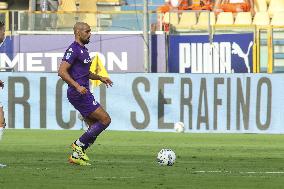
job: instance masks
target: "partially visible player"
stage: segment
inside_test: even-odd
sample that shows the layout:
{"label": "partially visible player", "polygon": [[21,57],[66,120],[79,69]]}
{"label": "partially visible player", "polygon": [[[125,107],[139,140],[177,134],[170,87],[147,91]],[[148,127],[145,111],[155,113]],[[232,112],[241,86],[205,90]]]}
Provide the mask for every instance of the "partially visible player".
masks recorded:
{"label": "partially visible player", "polygon": [[104,83],[108,86],[112,86],[112,81],[108,78],[97,75],[90,72],[91,60],[88,50],[85,46],[85,44],[88,44],[90,40],[91,32],[90,26],[86,23],[81,22],[77,22],[74,26],[75,41],[70,45],[66,51],[61,63],[58,71],[58,75],[68,84],[67,97],[69,101],[81,114],[84,118],[89,127],[87,131],[78,139],[71,145],[73,150],[73,154],[69,158],[69,162],[72,163],[82,165],[91,165],[86,161],[90,160],[86,154],[85,151],[91,144],[93,144],[99,134],[107,128],[111,122],[111,119],[109,115],[100,105],[94,98],[89,88],[89,79],[94,80],[99,80]]}
{"label": "partially visible player", "polygon": [[4,22],[0,21],[0,47],[4,41],[5,37],[5,26]]}
{"label": "partially visible player", "polygon": [[0,86],[3,90],[4,84],[4,82],[0,80]]}
{"label": "partially visible player", "polygon": [[[5,127],[5,124],[6,126],[5,121],[3,107],[0,101],[0,128],[2,128],[0,132],[1,137],[3,132],[3,128]],[[5,38],[5,26],[4,22],[0,21],[0,45],[1,47],[3,43]],[[1,79],[0,81],[0,86],[3,90],[4,84],[4,83]]]}
{"label": "partially visible player", "polygon": [[[4,115],[3,107],[0,101],[0,141],[2,138],[2,134],[3,136],[4,129],[6,125]],[[0,23],[0,45],[1,47],[3,43],[5,38],[5,25],[1,20]],[[0,86],[3,90],[4,84],[4,83],[1,79],[0,81]],[[1,164],[0,163],[0,168],[4,167],[7,165]]]}
{"label": "partially visible player", "polygon": [[[0,141],[2,138],[2,134],[3,136],[4,129],[6,125],[5,120],[3,107],[1,101],[0,103]],[[4,82],[0,80],[0,86],[3,90],[4,84]]]}
{"label": "partially visible player", "polygon": [[[4,129],[6,125],[4,115],[3,107],[0,101],[0,140],[1,140],[3,132],[3,128]],[[0,80],[0,86],[3,90],[4,86],[4,82]]]}

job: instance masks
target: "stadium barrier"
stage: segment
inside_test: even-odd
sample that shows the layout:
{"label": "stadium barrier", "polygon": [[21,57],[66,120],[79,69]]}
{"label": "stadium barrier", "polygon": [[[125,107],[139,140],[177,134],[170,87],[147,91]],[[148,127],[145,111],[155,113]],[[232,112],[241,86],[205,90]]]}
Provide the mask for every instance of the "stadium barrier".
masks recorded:
{"label": "stadium barrier", "polygon": [[[114,83],[114,87],[106,89],[103,85],[93,91],[96,98],[109,113],[112,118],[112,123],[109,129],[114,130],[147,131],[173,131],[174,122],[183,121],[186,128],[186,132],[199,133],[284,133],[283,122],[284,101],[282,96],[284,75],[280,74],[178,74],[171,73],[157,74],[125,73],[123,74],[109,74]],[[0,96],[8,122],[8,127],[20,129],[25,128],[38,129],[42,128],[51,129],[78,129],[82,128],[82,122],[78,118],[78,114],[66,98],[67,85],[54,73],[35,73],[27,75],[27,73],[7,72],[1,74],[1,79],[5,82],[7,90],[1,91]]]}

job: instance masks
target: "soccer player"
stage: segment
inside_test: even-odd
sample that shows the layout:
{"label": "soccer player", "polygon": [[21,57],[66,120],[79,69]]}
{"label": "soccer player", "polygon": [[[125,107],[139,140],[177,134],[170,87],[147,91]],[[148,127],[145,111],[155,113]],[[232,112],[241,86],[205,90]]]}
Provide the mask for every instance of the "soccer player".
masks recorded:
{"label": "soccer player", "polygon": [[[5,127],[6,126],[4,114],[3,107],[0,101],[0,140],[2,139],[3,131],[5,130],[3,130]],[[0,80],[0,86],[3,90],[4,84],[4,82]]]}
{"label": "soccer player", "polygon": [[[0,141],[2,138],[2,134],[3,136],[4,129],[6,125],[5,120],[3,107],[1,101],[0,103]],[[3,90],[4,84],[4,82],[0,80],[0,86]],[[0,164],[0,168],[1,166],[3,164]]]}
{"label": "soccer player", "polygon": [[[0,47],[1,47],[5,39],[5,26],[4,22],[0,21]],[[5,126],[5,124],[6,126],[5,121],[3,108],[0,102],[0,128],[2,128],[2,130]],[[4,83],[1,79],[0,81],[0,86],[3,90],[4,84]],[[0,131],[1,132],[0,135],[2,135],[3,130]]]}
{"label": "soccer player", "polygon": [[88,130],[78,139],[74,141],[71,146],[73,150],[73,154],[69,158],[69,162],[80,165],[91,165],[87,162],[89,159],[85,152],[85,151],[90,145],[94,143],[99,134],[107,128],[111,122],[111,119],[109,115],[100,105],[94,98],[89,88],[89,79],[94,80],[99,80],[104,83],[107,87],[112,86],[113,82],[109,78],[100,76],[92,73],[89,71],[91,63],[91,59],[89,55],[88,50],[85,46],[85,44],[88,44],[90,40],[91,32],[90,26],[86,23],[81,22],[77,22],[74,26],[73,31],[74,29],[75,40],[68,48],[65,53],[59,68],[58,74],[68,85],[67,93],[67,97],[69,101],[81,114],[88,125]]}
{"label": "soccer player", "polygon": [[[2,138],[3,131],[6,125],[4,115],[3,107],[1,103],[0,104],[0,141]],[[0,21],[0,47],[1,47],[4,41],[5,37],[5,26],[4,22]],[[4,84],[4,83],[1,79],[0,81],[0,86],[3,90]],[[0,163],[0,168],[2,168],[6,166],[7,165],[1,164]]]}
{"label": "soccer player", "polygon": [[[3,107],[0,101],[0,140],[2,140],[2,136],[4,131],[4,129],[6,125],[4,115]],[[0,87],[3,88],[4,86],[3,80],[2,82],[0,79]],[[6,165],[0,163],[0,168],[6,167]]]}

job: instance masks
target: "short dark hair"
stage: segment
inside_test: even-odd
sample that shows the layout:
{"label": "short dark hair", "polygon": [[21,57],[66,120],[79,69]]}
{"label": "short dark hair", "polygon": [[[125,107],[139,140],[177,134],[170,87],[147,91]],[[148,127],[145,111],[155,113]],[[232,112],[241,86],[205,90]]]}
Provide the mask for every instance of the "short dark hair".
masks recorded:
{"label": "short dark hair", "polygon": [[2,21],[0,21],[0,29],[2,29],[5,25],[6,24]]}

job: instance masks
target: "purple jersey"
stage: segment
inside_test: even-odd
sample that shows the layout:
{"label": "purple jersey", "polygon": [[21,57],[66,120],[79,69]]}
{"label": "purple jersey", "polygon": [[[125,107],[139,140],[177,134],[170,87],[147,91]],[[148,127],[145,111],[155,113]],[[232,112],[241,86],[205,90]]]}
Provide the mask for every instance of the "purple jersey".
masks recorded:
{"label": "purple jersey", "polygon": [[[70,45],[66,51],[62,60],[68,62],[71,66],[68,71],[71,77],[80,85],[85,87],[89,90],[89,71],[91,64],[91,59],[89,55],[88,49],[84,46],[82,46],[78,43],[75,41]],[[69,88],[74,88],[70,86],[69,86]]]}
{"label": "purple jersey", "polygon": [[89,90],[89,71],[91,64],[91,59],[89,55],[88,50],[85,46],[81,46],[78,42],[73,42],[68,48],[66,51],[62,60],[68,62],[71,66],[68,71],[69,74],[78,84],[88,89],[87,94],[80,94],[74,87],[70,86],[68,88],[67,93],[67,97],[70,103],[81,113],[83,117],[86,117],[91,113],[97,109],[100,105],[94,98],[92,94]]}

